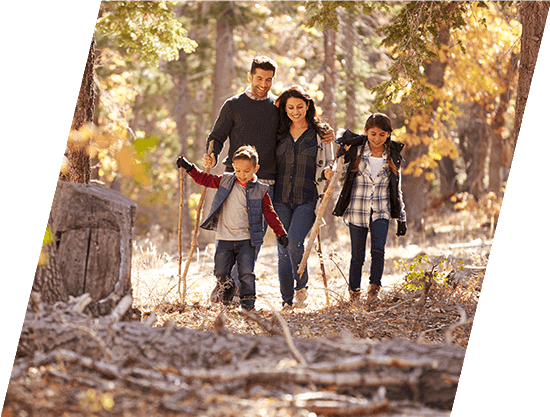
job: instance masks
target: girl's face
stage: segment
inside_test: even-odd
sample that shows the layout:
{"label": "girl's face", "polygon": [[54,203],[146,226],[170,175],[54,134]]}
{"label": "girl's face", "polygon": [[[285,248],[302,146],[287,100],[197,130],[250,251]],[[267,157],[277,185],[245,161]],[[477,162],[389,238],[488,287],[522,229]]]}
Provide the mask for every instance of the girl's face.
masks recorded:
{"label": "girl's face", "polygon": [[390,133],[375,126],[368,129],[369,130],[365,129],[365,135],[367,136],[370,148],[373,152],[383,150],[384,148],[384,144],[390,135]]}
{"label": "girl's face", "polygon": [[288,116],[292,123],[299,123],[305,121],[306,113],[310,105],[305,101],[299,98],[295,97],[289,97],[286,103],[285,109]]}

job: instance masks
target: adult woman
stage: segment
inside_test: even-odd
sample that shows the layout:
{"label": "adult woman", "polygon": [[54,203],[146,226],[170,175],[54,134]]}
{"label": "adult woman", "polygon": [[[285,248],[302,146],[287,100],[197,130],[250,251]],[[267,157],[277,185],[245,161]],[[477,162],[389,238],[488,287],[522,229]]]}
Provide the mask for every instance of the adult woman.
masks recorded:
{"label": "adult woman", "polygon": [[325,170],[329,170],[333,160],[332,143],[326,143],[320,140],[325,128],[317,116],[314,102],[301,86],[293,86],[286,89],[277,99],[279,108],[279,126],[276,151],[277,159],[277,175],[275,185],[273,205],[276,212],[288,233],[289,242],[287,248],[278,244],[278,272],[284,312],[293,308],[306,308],[308,275],[307,266],[301,276],[296,273],[304,252],[304,241],[315,220],[315,210],[324,185]]}

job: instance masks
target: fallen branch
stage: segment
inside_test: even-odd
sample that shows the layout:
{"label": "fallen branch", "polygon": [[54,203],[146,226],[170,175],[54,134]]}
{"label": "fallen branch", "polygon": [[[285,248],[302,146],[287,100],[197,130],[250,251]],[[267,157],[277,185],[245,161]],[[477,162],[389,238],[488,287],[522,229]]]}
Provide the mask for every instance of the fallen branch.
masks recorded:
{"label": "fallen branch", "polygon": [[290,331],[285,321],[282,317],[279,312],[272,308],[273,313],[279,322],[282,328],[284,338],[286,343],[295,359],[301,364],[307,364],[307,361],[305,359],[297,349],[293,343]]}

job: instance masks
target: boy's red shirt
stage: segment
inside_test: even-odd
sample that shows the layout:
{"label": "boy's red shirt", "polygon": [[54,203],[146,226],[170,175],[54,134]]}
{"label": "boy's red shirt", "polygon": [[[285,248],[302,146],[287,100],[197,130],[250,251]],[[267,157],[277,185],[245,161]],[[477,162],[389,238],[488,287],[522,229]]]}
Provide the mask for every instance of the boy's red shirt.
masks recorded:
{"label": "boy's red shirt", "polygon": [[[263,214],[268,224],[273,230],[277,237],[283,236],[287,233],[274,209],[268,193],[265,194],[262,200]],[[197,184],[210,188],[219,188],[221,176],[206,173],[195,167],[188,173]]]}

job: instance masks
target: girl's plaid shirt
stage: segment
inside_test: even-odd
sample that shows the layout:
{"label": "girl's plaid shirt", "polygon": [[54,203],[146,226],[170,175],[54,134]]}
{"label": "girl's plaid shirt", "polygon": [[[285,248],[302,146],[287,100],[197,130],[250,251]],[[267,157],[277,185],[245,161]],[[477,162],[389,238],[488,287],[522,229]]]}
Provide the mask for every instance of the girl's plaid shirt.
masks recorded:
{"label": "girl's plaid shirt", "polygon": [[[389,195],[390,169],[387,159],[387,152],[383,152],[383,165],[379,173],[375,178],[371,178],[370,174],[371,170],[369,158],[372,154],[370,147],[366,146],[360,158],[357,175],[353,186],[350,204],[344,214],[343,219],[346,223],[361,227],[369,227],[371,214],[372,211],[372,221],[380,219],[390,219],[390,200]],[[345,169],[350,169],[348,165]]]}

